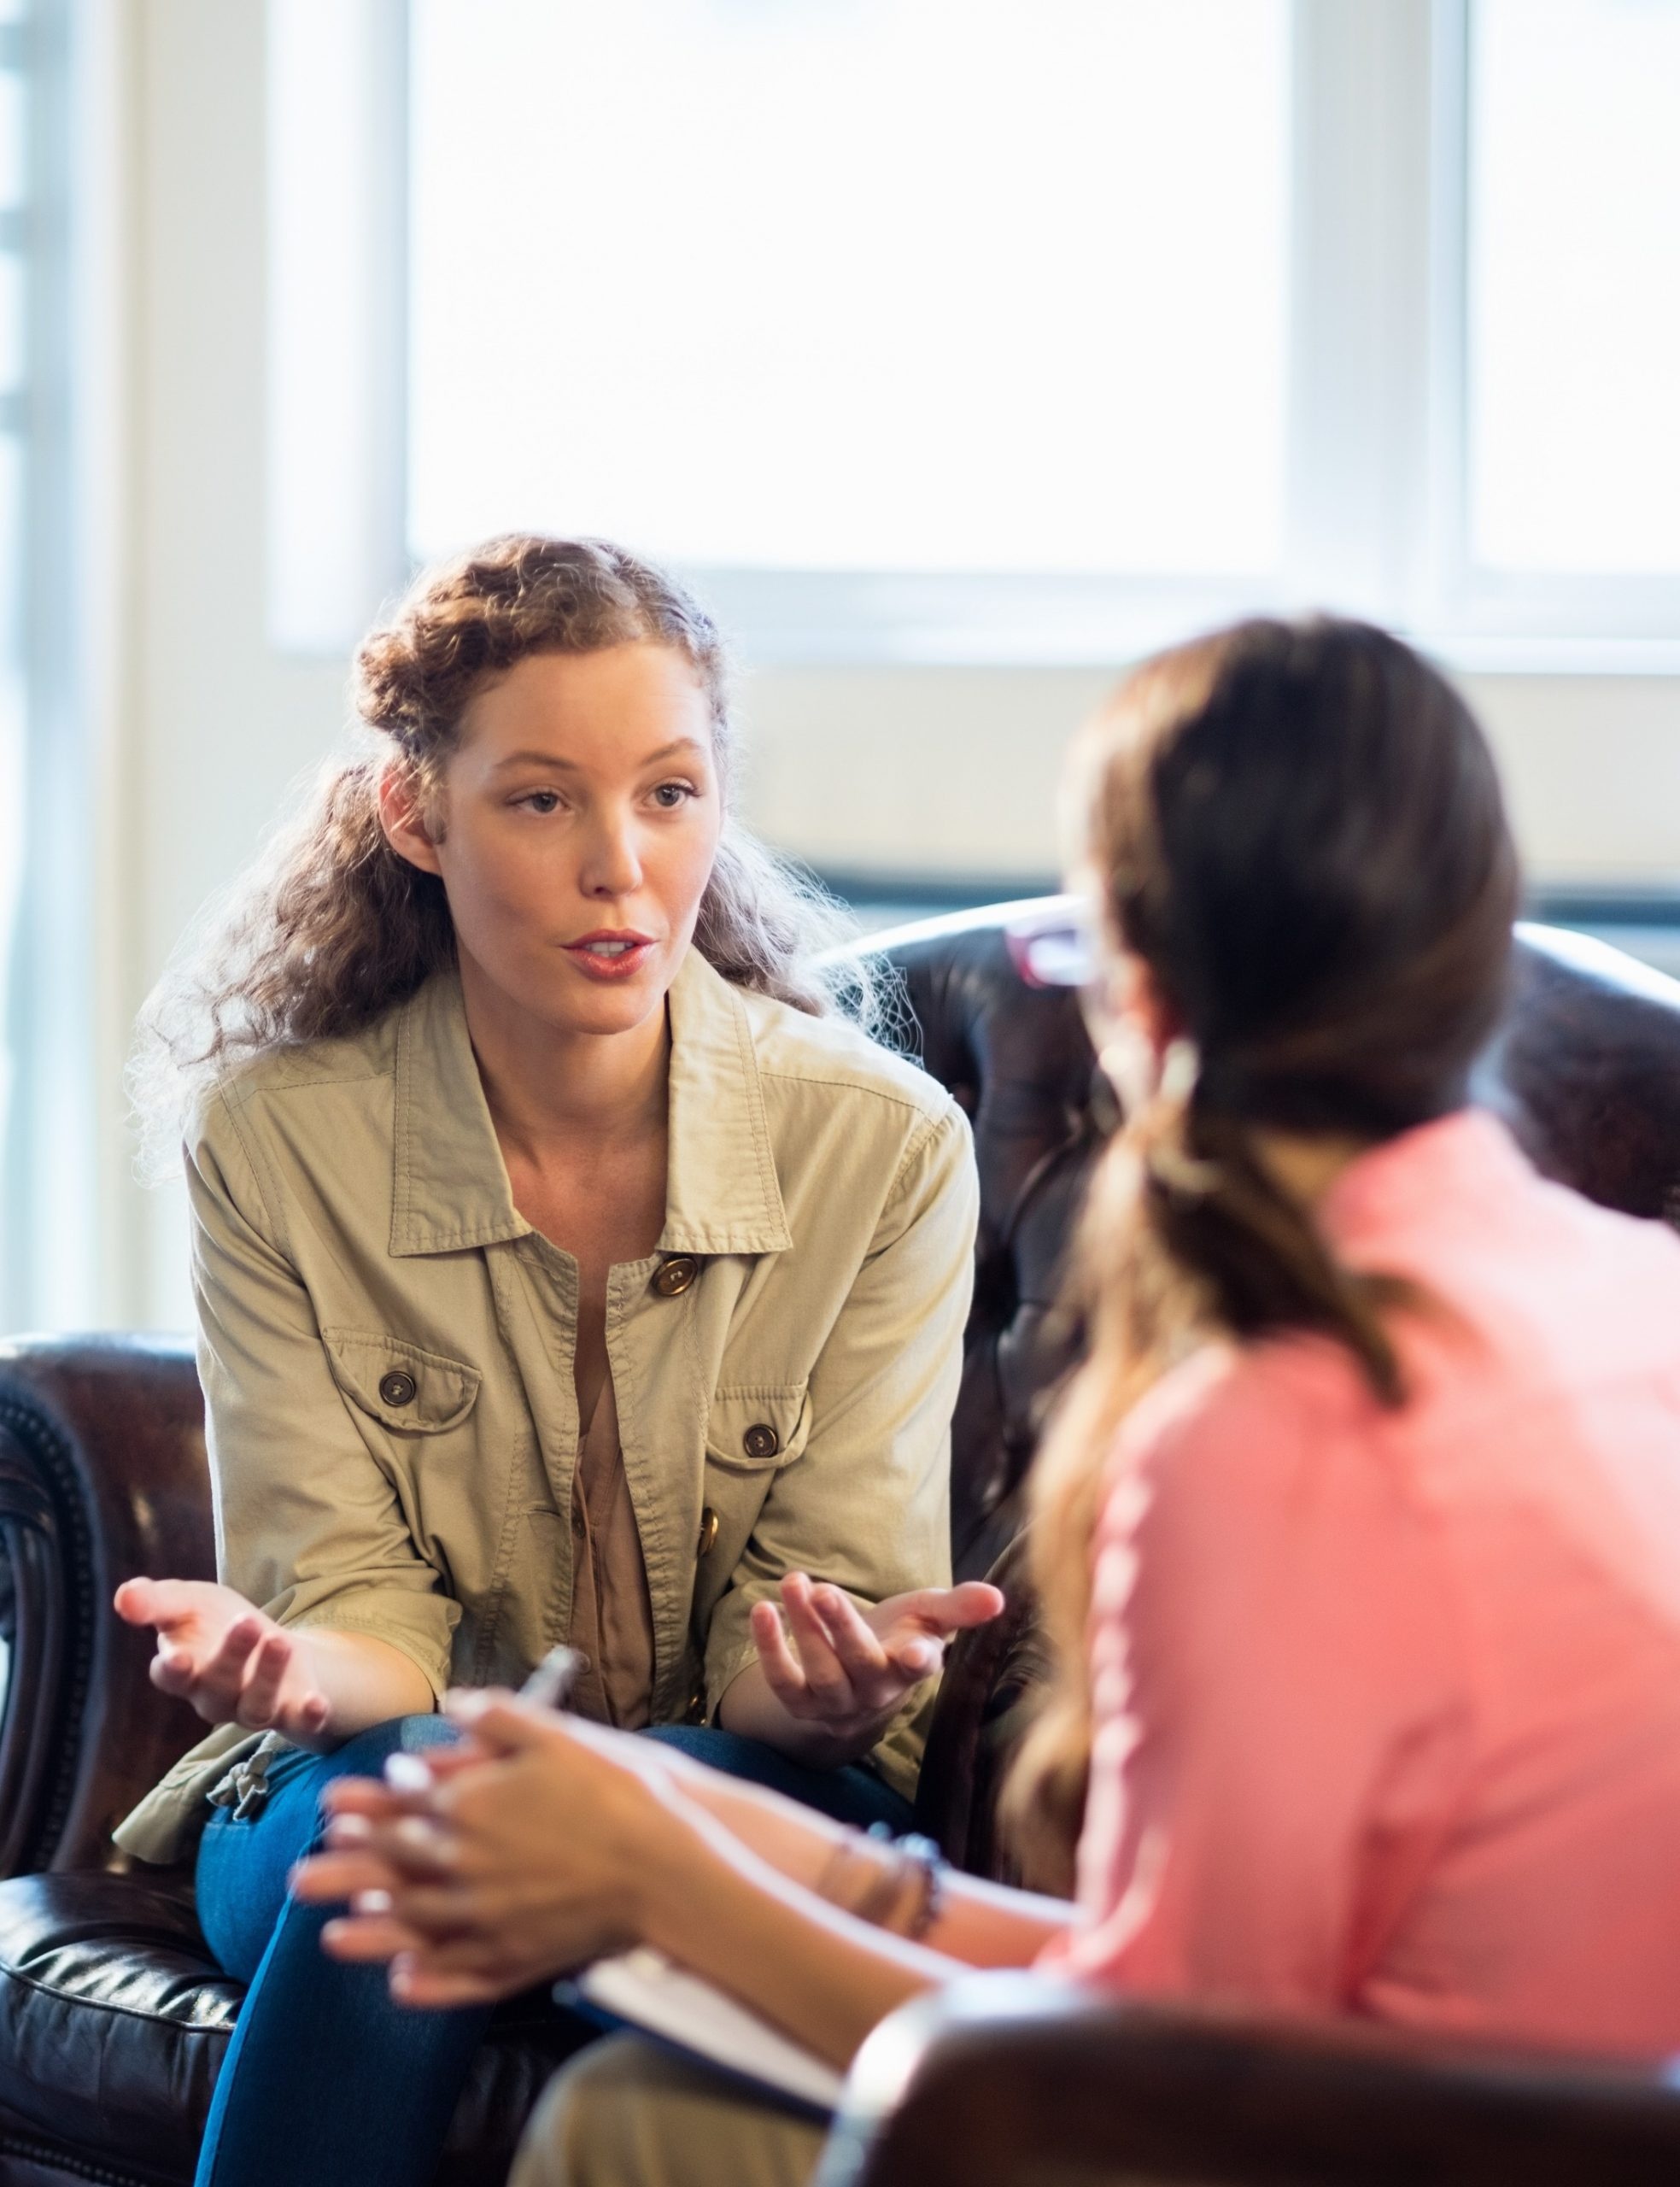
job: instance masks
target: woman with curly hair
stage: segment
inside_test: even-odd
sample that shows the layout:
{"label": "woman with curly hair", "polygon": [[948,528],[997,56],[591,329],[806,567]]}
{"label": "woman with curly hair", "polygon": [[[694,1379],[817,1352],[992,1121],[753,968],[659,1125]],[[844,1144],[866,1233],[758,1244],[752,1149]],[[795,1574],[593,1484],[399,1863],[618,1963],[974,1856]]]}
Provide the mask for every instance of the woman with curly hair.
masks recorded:
{"label": "woman with curly hair", "polygon": [[907,1820],[929,1681],[951,1630],[994,1613],[996,1591],[948,1581],[947,1445],[970,1282],[977,1195],[965,1120],[940,1088],[846,1020],[820,960],[833,916],[728,816],[733,742],[718,636],[697,605],[658,571],[608,544],[515,536],[425,573],[357,660],[358,710],[383,750],[339,769],[239,913],[155,997],[138,1076],[146,1109],[185,1140],[201,1366],[215,1498],[220,1583],[131,1580],[116,1607],[159,1635],[152,1676],[215,1727],[119,1829],[121,1846],[151,1862],[196,1856],[200,1918],[221,1965],[251,1985],[215,2092],[199,2180],[416,2182],[430,2175],[486,2014],[402,2013],[376,1974],[336,1967],[318,1948],[321,1915],[287,1894],[291,1864],[315,1842],[323,1785],[452,1737],[436,1704],[448,1685],[517,1682],[560,1642],[582,1659],[573,1705],[601,1725],[667,1738],[860,1823]]}
{"label": "woman with curly hair", "polygon": [[[1057,1674],[1013,1791],[1039,1876],[1077,1887],[1073,1904],[940,1873],[922,1847],[890,1845],[548,1710],[477,1694],[455,1705],[473,1734],[424,1793],[341,1784],[335,1842],[300,1888],[353,1906],[326,1941],[348,1960],[390,1960],[396,1992],[429,2007],[483,2000],[639,1941],[713,1980],[838,2066],[891,2009],[973,1966],[1046,1965],[1121,1995],[1372,2021],[1612,2055],[1670,2055],[1680,2031],[1680,1241],[1541,1180],[1496,1118],[1472,1106],[1472,1069],[1501,1011],[1518,894],[1518,868],[1487,744],[1451,687],[1397,640],[1357,623],[1249,623],[1161,656],[1133,676],[1079,751],[1074,885],[1089,900],[1092,1029],[1127,1118],[1098,1170],[1080,1247],[1091,1347],[1035,1473],[1033,1553]],[[821,2128],[638,2037],[622,2037],[568,2065],[526,2136],[516,2187],[794,2187],[812,2175]]]}

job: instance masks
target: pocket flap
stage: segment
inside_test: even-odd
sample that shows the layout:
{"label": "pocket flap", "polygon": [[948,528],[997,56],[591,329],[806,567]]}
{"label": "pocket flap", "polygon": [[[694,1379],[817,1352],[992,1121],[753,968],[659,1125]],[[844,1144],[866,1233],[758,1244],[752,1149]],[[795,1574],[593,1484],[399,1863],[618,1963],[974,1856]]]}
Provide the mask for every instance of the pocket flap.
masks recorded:
{"label": "pocket flap", "polygon": [[706,1430],[707,1461],[750,1471],[776,1468],[790,1463],[803,1453],[810,1433],[810,1404],[806,1385],[741,1387],[717,1390],[711,1402]]}
{"label": "pocket flap", "polygon": [[397,1433],[429,1434],[453,1428],[466,1416],[475,1403],[483,1376],[469,1364],[383,1334],[325,1328],[321,1333],[335,1379],[343,1393],[364,1412]]}

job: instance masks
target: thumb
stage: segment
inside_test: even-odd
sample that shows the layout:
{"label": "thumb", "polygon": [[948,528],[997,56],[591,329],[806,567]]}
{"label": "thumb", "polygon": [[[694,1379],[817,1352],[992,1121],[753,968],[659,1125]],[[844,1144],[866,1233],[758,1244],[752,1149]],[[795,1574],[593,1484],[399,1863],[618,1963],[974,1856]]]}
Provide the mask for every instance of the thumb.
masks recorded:
{"label": "thumb", "polygon": [[142,1576],[127,1580],[118,1588],[114,1598],[114,1607],[120,1616],[132,1625],[152,1625],[163,1629],[182,1619],[189,1608],[181,1582],[160,1581]]}
{"label": "thumb", "polygon": [[959,1584],[948,1592],[946,1604],[946,1620],[952,1630],[971,1628],[992,1621],[1004,1611],[1006,1599],[1001,1590],[987,1582],[972,1581]]}
{"label": "thumb", "polygon": [[1005,1606],[1001,1591],[986,1582],[969,1581],[946,1589],[925,1589],[904,1599],[899,1606],[899,1619],[933,1634],[944,1634],[983,1624],[996,1617]]}
{"label": "thumb", "polygon": [[903,1626],[910,1628],[902,1639],[895,1635],[888,1643],[889,1651],[904,1670],[920,1675],[930,1675],[940,1667],[945,1640],[958,1631],[982,1624],[997,1616],[1005,1605],[1002,1592],[985,1582],[966,1582],[950,1589],[926,1590],[907,1600],[903,1608]]}

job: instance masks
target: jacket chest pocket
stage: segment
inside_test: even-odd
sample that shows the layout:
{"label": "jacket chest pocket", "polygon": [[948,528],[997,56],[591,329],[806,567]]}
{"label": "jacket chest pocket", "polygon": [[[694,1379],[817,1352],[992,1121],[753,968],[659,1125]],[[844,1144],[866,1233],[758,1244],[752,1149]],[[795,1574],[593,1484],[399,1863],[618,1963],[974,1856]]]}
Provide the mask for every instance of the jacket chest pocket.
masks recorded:
{"label": "jacket chest pocket", "polygon": [[[459,1581],[456,1563],[478,1523],[470,1516],[484,1487],[476,1480],[477,1425],[473,1419],[483,1377],[473,1365],[382,1333],[333,1328],[320,1332],[333,1376],[346,1402],[364,1423],[364,1438],[394,1488],[415,1546],[436,1568]],[[369,1422],[383,1433],[366,1434]]]}
{"label": "jacket chest pocket", "polygon": [[705,1435],[703,1497],[698,1544],[699,1582],[694,1601],[703,1627],[727,1578],[742,1554],[771,1489],[805,1454],[810,1431],[810,1402],[805,1384],[731,1387],[716,1392],[709,1410]]}
{"label": "jacket chest pocket", "polygon": [[462,1423],[474,1408],[483,1376],[470,1364],[383,1334],[334,1328],[320,1332],[336,1382],[354,1407],[397,1435],[422,1436],[444,1432]]}
{"label": "jacket chest pocket", "polygon": [[708,1472],[717,1468],[721,1474],[764,1477],[764,1486],[770,1477],[803,1456],[810,1433],[810,1401],[806,1384],[740,1387],[721,1388],[714,1393],[708,1413],[705,1437],[705,1460]]}

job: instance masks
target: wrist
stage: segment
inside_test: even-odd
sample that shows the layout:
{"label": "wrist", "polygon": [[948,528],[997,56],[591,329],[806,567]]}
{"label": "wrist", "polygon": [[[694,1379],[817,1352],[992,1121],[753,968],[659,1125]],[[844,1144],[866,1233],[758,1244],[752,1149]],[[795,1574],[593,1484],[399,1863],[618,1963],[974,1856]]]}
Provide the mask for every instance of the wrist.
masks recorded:
{"label": "wrist", "polygon": [[704,1894],[708,1872],[716,1867],[717,1856],[710,1838],[710,1821],[679,1793],[675,1797],[649,1794],[657,1805],[648,1829],[637,1834],[637,1844],[628,1848],[625,1866],[625,1924],[635,1939],[674,1957],[684,1957],[688,1926]]}
{"label": "wrist", "polygon": [[817,1895],[859,1920],[918,1942],[936,1920],[943,1894],[943,1862],[936,1844],[916,1833],[895,1838],[885,1823],[876,1823],[866,1832],[851,1832],[837,1843],[814,1887]]}
{"label": "wrist", "polygon": [[782,1724],[770,1728],[765,1742],[805,1766],[821,1769],[837,1768],[866,1758],[890,1724],[896,1710],[863,1717],[834,1720],[799,1718],[782,1711]]}

